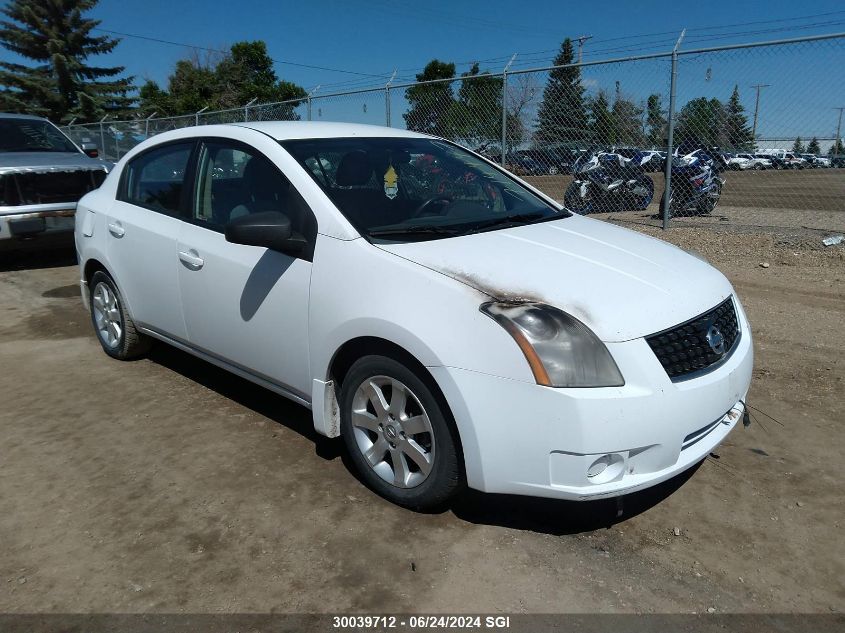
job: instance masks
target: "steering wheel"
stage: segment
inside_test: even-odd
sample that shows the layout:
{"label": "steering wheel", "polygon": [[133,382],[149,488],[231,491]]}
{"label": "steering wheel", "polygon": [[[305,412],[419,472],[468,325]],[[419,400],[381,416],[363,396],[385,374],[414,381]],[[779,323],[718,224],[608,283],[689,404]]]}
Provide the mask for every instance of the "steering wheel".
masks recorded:
{"label": "steering wheel", "polygon": [[441,194],[439,195],[432,196],[423,201],[415,210],[411,217],[416,218],[421,217],[428,208],[430,206],[436,203],[451,203],[453,198]]}

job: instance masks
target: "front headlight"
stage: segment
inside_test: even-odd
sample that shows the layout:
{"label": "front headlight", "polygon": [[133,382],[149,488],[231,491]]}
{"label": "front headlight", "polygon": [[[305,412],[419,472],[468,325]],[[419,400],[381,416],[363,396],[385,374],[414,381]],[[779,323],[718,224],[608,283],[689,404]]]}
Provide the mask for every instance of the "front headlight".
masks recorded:
{"label": "front headlight", "polygon": [[554,387],[604,387],[624,385],[624,379],[605,345],[580,321],[556,308],[538,303],[516,303],[491,302],[480,305],[480,310],[504,327],[513,338],[525,356],[534,375],[537,384]]}

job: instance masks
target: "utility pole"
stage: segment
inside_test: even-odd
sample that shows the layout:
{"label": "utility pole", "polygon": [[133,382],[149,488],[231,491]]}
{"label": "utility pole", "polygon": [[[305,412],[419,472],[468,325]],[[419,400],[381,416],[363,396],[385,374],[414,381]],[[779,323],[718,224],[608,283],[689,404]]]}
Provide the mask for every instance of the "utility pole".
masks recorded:
{"label": "utility pole", "polygon": [[583,48],[584,42],[592,38],[593,36],[583,35],[575,38],[578,42],[578,64],[582,63],[583,52]]}
{"label": "utility pole", "polygon": [[839,114],[837,128],[836,137],[833,150],[835,154],[833,155],[838,155],[840,147],[842,115],[845,107],[839,107],[837,108],[833,108],[839,111]]}
{"label": "utility pole", "polygon": [[756,90],[756,97],[754,114],[753,121],[752,136],[752,140],[756,141],[756,131],[757,127],[758,115],[760,96],[760,92],[761,88],[769,87],[771,84],[757,84],[750,87],[757,89]]}

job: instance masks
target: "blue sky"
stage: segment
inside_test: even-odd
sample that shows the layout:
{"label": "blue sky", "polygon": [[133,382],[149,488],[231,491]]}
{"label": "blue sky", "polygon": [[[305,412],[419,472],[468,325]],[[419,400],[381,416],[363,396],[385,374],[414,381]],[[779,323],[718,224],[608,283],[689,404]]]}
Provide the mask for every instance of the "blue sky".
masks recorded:
{"label": "blue sky", "polygon": [[[845,4],[840,0],[757,0],[733,3],[605,0],[596,2],[557,0],[313,0],[309,1],[231,0],[102,0],[92,13],[105,29],[222,50],[238,40],[265,39],[279,75],[310,89],[320,84],[319,93],[384,83],[395,68],[400,79],[410,80],[433,57],[459,63],[458,73],[478,59],[483,70],[500,71],[513,53],[518,53],[513,69],[528,68],[548,64],[564,36],[593,35],[584,47],[585,62],[670,49],[678,31],[688,28],[685,48],[845,31]],[[734,82],[739,84],[745,106],[753,110],[753,83],[772,83],[763,93],[761,131],[771,135],[792,134],[785,122],[794,110],[804,112],[804,121],[794,129],[799,133],[834,135],[836,120],[835,106],[845,105],[842,70],[844,41],[793,49],[789,60],[771,49],[687,61],[687,73],[679,84],[679,101],[703,94],[727,99]],[[175,62],[191,53],[184,47],[125,37],[107,62],[122,65],[140,81],[149,77],[163,84]],[[613,94],[616,81],[621,81],[621,92],[638,101],[662,87],[668,72],[663,61],[630,66],[585,71],[587,89],[602,88]],[[353,106],[365,120],[382,114],[377,98]],[[336,69],[322,70],[282,62]]]}

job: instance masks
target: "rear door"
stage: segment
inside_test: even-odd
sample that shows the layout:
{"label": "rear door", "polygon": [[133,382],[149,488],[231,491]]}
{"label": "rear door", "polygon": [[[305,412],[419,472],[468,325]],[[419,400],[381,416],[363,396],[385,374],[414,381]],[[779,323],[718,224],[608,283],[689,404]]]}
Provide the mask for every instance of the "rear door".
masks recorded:
{"label": "rear door", "polygon": [[180,217],[189,206],[191,188],[189,182],[190,165],[195,144],[193,138],[161,145],[135,156],[123,169],[117,197],[107,217],[107,254],[112,272],[136,323],[176,339],[184,340],[187,333],[181,309],[178,281],[177,237],[183,221]]}
{"label": "rear door", "polygon": [[[308,352],[308,309],[313,247],[316,236],[316,220],[303,199],[272,161],[253,147],[231,139],[205,139],[198,148],[195,191],[189,217],[182,225],[177,247],[179,262],[178,271],[182,307],[190,344],[197,349],[281,387],[306,400],[310,399],[311,382]],[[311,246],[300,258],[265,248],[228,243],[223,232],[229,219],[260,211],[281,211],[290,218],[293,230],[305,236]]]}

